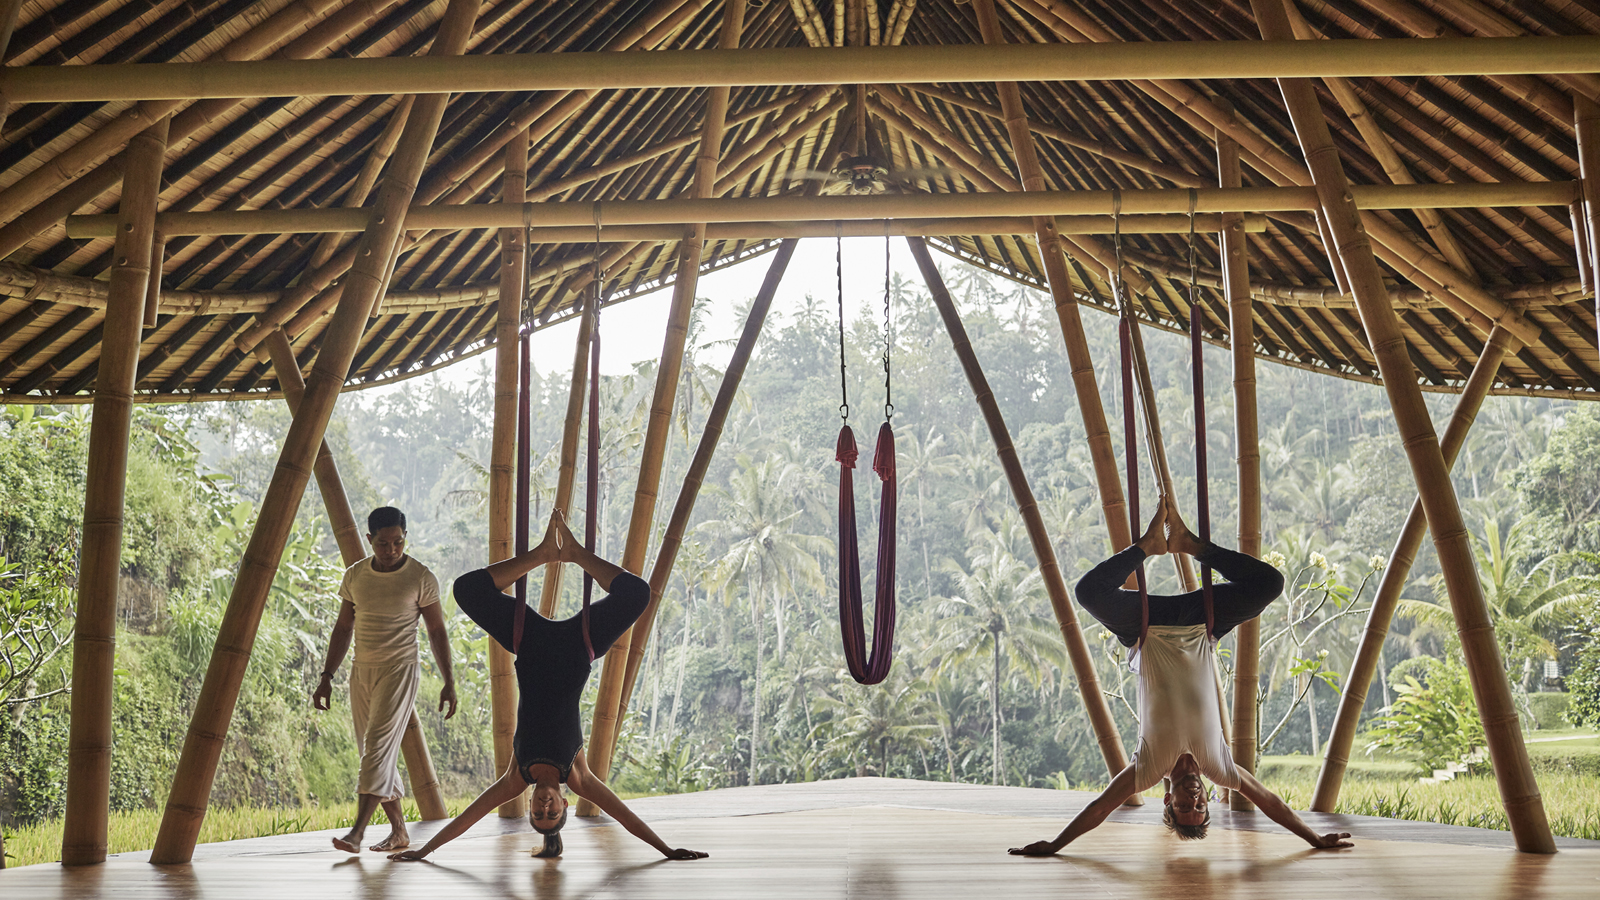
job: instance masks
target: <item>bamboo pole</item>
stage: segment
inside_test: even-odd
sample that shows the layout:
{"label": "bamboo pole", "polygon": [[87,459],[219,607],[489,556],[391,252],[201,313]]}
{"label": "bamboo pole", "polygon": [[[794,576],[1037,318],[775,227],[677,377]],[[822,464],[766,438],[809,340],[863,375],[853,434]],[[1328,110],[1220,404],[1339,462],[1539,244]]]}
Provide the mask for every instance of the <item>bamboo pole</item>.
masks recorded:
{"label": "bamboo pole", "polygon": [[[1078,307],[1055,217],[1042,216],[1034,218],[1034,231],[1067,354],[1074,388],[1085,430],[1110,543],[1115,552],[1132,543],[1132,528],[1116,457]],[[1002,117],[1006,125],[1023,191],[1036,193],[1045,190],[1045,182],[1017,83],[997,82]],[[996,47],[1005,44],[993,0],[973,0],[972,6],[985,42]],[[1092,720],[1095,724],[1115,728],[1109,717],[1103,722]],[[1121,768],[1112,768],[1109,773],[1114,776]]]}
{"label": "bamboo pole", "polygon": [[974,45],[690,50],[665,50],[619,57],[607,51],[478,55],[456,58],[400,57],[23,67],[5,68],[0,88],[15,104],[290,96],[461,93],[793,85],[815,83],[822,72],[826,83],[944,83],[966,81],[1096,81],[1100,80],[1373,77],[1583,73],[1592,70],[1600,49],[1600,35],[1500,37],[1496,38],[1432,39],[1144,42],[1076,47],[1034,44],[997,48]]}
{"label": "bamboo pole", "polygon": [[1600,336],[1600,105],[1586,96],[1574,94],[1576,138],[1581,177],[1581,195],[1587,241],[1577,241],[1579,247],[1587,246],[1589,258],[1579,264],[1587,266],[1595,293],[1597,336]]}
{"label": "bamboo pole", "polygon": [[[88,204],[119,182],[124,159],[117,155],[73,180],[56,180],[54,192],[0,229],[0,258],[7,257],[63,217]],[[283,47],[275,56],[285,59],[298,59],[317,54],[348,35],[365,19],[375,19],[395,0],[359,0],[344,6]],[[176,144],[230,112],[240,101],[235,98],[223,98],[195,104],[175,115],[169,129],[169,143]],[[259,33],[263,39],[271,36],[270,24],[278,20],[274,17],[240,40]],[[9,207],[1,206],[0,221],[12,215]],[[44,169],[57,169],[62,167],[47,164]],[[286,20],[280,24],[293,25],[294,20]],[[21,207],[20,198],[10,201]]]}
{"label": "bamboo pole", "polygon": [[916,238],[906,239],[940,313],[996,447],[996,451],[1018,505],[1078,683],[1078,687],[1108,770],[1118,772],[1127,766],[1127,758],[1108,705],[1097,678],[1092,657],[1081,631],[1051,542],[1007,426],[945,285],[923,241]]}
{"label": "bamboo pole", "polygon": [[[151,859],[158,864],[185,863],[191,858],[262,611],[317,450],[398,241],[403,219],[440,124],[447,95],[431,95],[416,102],[389,170],[373,204],[371,226],[361,241],[357,265],[347,280],[337,310],[323,335],[322,344],[297,414],[290,427],[230,597],[185,742]],[[459,55],[464,49],[476,16],[479,0],[451,0],[429,53]]]}
{"label": "bamboo pole", "polygon": [[[1426,290],[1435,290],[1461,314],[1470,309],[1487,323],[1479,329],[1486,335],[1494,322],[1505,324],[1524,343],[1538,342],[1539,334],[1516,311],[1478,286],[1474,277],[1464,274],[1421,248],[1407,234],[1367,211],[1360,219],[1384,261]],[[1242,159],[1278,185],[1311,185],[1311,174],[1301,162],[1280,149],[1260,133],[1238,121],[1206,95],[1182,80],[1134,79],[1133,85],[1200,132],[1223,129],[1240,145]],[[1060,0],[1012,0],[1038,17],[1066,41],[1119,43],[1118,38],[1075,6]],[[1303,49],[1320,48],[1335,41],[1304,42]],[[1366,199],[1357,199],[1357,206],[1364,211],[1378,208]],[[1337,76],[1351,73],[1323,72],[1320,77]],[[1424,207],[1430,204],[1418,203],[1409,206]],[[1359,194],[1362,188],[1351,186]]]}
{"label": "bamboo pole", "polygon": [[[704,222],[684,218],[695,223],[681,241],[666,334],[642,451],[640,469],[621,566],[632,573],[642,571],[653,519],[672,412],[682,364],[690,315],[693,307],[706,231]],[[614,643],[606,655],[591,728],[589,767],[603,781],[609,774],[622,710],[620,704],[629,647],[635,630],[631,628]],[[695,198],[707,198],[715,187],[720,149],[725,126],[730,88],[713,86],[707,100],[704,129],[696,164],[693,191]],[[718,47],[733,53],[742,35],[745,0],[727,0]],[[599,810],[587,799],[579,805],[579,816],[595,816]],[[628,57],[634,59],[657,54],[638,54]]]}
{"label": "bamboo pole", "polygon": [[[1468,534],[1442,452],[1415,379],[1398,318],[1391,306],[1344,171],[1312,86],[1302,79],[1285,78],[1278,81],[1346,271],[1351,278],[1361,318],[1388,395],[1434,539],[1497,781],[1517,848],[1527,852],[1551,853],[1556,850],[1528,756],[1469,544]],[[1282,0],[1251,0],[1265,40],[1293,38]]]}
{"label": "bamboo pole", "polygon": [[[331,450],[323,439],[313,464],[313,471],[342,561],[347,568],[368,556],[361,540],[361,533],[352,510]],[[448,818],[439,782],[418,716],[413,708],[402,741],[402,753],[420,816],[425,820]],[[287,336],[281,330],[274,333],[263,343],[269,354],[285,401],[293,415],[299,409],[305,386],[300,367]]]}
{"label": "bamboo pole", "polygon": [[119,218],[122,224],[116,240],[90,432],[76,622],[73,643],[73,701],[71,708],[65,817],[62,841],[62,864],[70,866],[98,864],[106,858],[113,734],[112,708],[115,664],[116,618],[124,519],[124,501],[133,394],[154,236],[154,222],[170,121],[163,118],[130,140]]}
{"label": "bamboo pole", "polygon": [[[1261,511],[1261,471],[1257,416],[1254,332],[1248,252],[1241,221],[1234,219],[1221,228],[1220,243],[1222,253],[1224,290],[1229,310],[1229,328],[1234,406],[1236,464],[1239,496],[1237,541],[1241,553],[1259,557],[1262,540]],[[1259,618],[1253,618],[1235,628],[1234,693],[1232,712],[1232,754],[1236,766],[1255,773],[1258,733],[1257,709],[1260,627]],[[1219,185],[1238,186],[1242,178],[1237,144],[1222,131],[1216,133]],[[1231,791],[1229,797],[1231,809],[1245,811],[1255,808],[1239,791]]]}
{"label": "bamboo pole", "polygon": [[723,377],[675,504],[648,580],[651,588],[651,601],[634,626],[636,637],[630,644],[619,709],[627,709],[643,660],[656,615],[702,484],[736,397],[739,386],[777,289],[798,244],[796,239],[787,239],[776,250],[763,282],[754,299],[745,324]]}
{"label": "bamboo pole", "polygon": [[[0,61],[4,61],[23,0],[4,0],[0,5]],[[0,90],[0,131],[3,131],[5,121],[8,115],[10,103],[3,90]],[[0,838],[0,868],[4,868],[3,838]]]}
{"label": "bamboo pole", "polygon": [[[686,221],[724,223],[790,223],[876,220],[881,235],[883,219],[902,219],[1073,216],[1105,217],[1105,222],[1083,232],[1098,232],[1110,222],[1119,193],[1124,220],[1144,215],[1188,216],[1190,195],[1187,189],[1016,191],[1021,185],[1007,175],[1004,180],[978,179],[981,186],[995,185],[1000,190],[949,194],[899,194],[804,197],[725,197],[604,201],[602,207],[606,227],[678,225]],[[1565,206],[1579,195],[1579,182],[1508,182],[1494,183],[1352,186],[1352,195],[1363,210],[1464,207]],[[168,238],[183,235],[362,232],[362,210],[334,208],[161,213],[156,225]],[[410,231],[521,227],[531,220],[540,228],[581,227],[592,229],[595,203],[588,201],[551,201],[535,203],[420,204],[405,211],[405,228]],[[1312,187],[1207,188],[1194,190],[1196,214],[1302,212],[1316,209],[1316,193]],[[114,237],[115,216],[99,214],[66,216],[68,236],[76,238]],[[329,260],[328,267],[353,252],[347,249]],[[869,103],[875,110],[893,113],[892,106]]]}
{"label": "bamboo pole", "polygon": [[[529,515],[512,501],[513,469],[517,412],[519,327],[527,277],[527,244],[521,227],[506,227],[499,230],[500,256],[500,288],[497,302],[495,332],[496,386],[491,461],[489,561],[493,563],[512,557],[513,517]],[[512,653],[491,639],[488,643],[491,695],[491,714],[496,772],[504,772],[514,757],[513,742],[517,723],[519,691]],[[524,131],[504,146],[502,200],[517,203],[525,197],[527,185],[528,133]],[[526,814],[526,791],[497,809],[501,818],[520,818]]]}
{"label": "bamboo pole", "polygon": [[[0,191],[0,221],[8,220],[121,148],[133,135],[177,111],[184,104],[179,98],[153,102],[145,98],[129,98],[143,101],[72,144],[50,161]],[[212,55],[213,60],[241,61],[249,59],[334,5],[339,0],[305,0],[285,7]],[[177,143],[186,129],[172,129],[172,142]],[[5,96],[4,80],[0,78],[0,96]],[[101,77],[116,78],[108,69]],[[242,101],[229,98],[229,107]],[[19,71],[12,67],[5,72]]]}
{"label": "bamboo pole", "polygon": [[[1402,528],[1379,583],[1356,654],[1347,677],[1310,808],[1315,811],[1332,812],[1336,806],[1354,737],[1393,617],[1428,526],[1421,499],[1416,498]],[[1440,445],[1446,466],[1453,466],[1483,401],[1491,389],[1504,359],[1514,348],[1515,340],[1505,328],[1495,327],[1459,398]]]}

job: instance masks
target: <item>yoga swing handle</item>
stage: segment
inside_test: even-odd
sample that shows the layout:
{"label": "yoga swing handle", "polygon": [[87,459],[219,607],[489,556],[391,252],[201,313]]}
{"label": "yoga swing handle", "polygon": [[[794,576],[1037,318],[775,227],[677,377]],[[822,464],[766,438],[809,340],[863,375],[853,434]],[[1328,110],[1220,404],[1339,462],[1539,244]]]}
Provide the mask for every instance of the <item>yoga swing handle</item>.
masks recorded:
{"label": "yoga swing handle", "polygon": [[[1137,425],[1134,411],[1135,381],[1153,464],[1162,460],[1157,436],[1160,432],[1148,366],[1128,290],[1122,275],[1123,263],[1120,227],[1121,191],[1113,191],[1113,203],[1115,268],[1113,289],[1119,316],[1119,335],[1129,513],[1135,528],[1142,520],[1139,507],[1139,483],[1137,453]],[[1189,240],[1190,298],[1189,334],[1195,426],[1198,540],[1209,545],[1210,524],[1203,381],[1203,348],[1201,340],[1201,316],[1198,297],[1195,226],[1196,191],[1189,190]],[[1215,617],[1212,569],[1201,561],[1201,585],[1208,637],[1215,641]],[[1143,561],[1135,570],[1141,605],[1141,625],[1137,648],[1144,646],[1150,625],[1149,592]],[[1157,500],[1161,505],[1171,502],[1164,489]]]}
{"label": "yoga swing handle", "polygon": [[870,685],[882,682],[891,670],[896,612],[895,586],[897,495],[897,480],[894,440],[890,422],[893,414],[891,387],[890,249],[886,222],[885,248],[884,327],[885,420],[880,427],[872,467],[882,483],[879,511],[874,625],[871,652],[867,651],[852,469],[856,467],[859,454],[853,430],[848,423],[849,408],[845,377],[845,359],[842,260],[842,236],[836,236],[836,272],[839,316],[842,424],[836,444],[836,459],[840,464],[838,519],[840,539],[840,621],[843,647],[848,669],[858,683]]}

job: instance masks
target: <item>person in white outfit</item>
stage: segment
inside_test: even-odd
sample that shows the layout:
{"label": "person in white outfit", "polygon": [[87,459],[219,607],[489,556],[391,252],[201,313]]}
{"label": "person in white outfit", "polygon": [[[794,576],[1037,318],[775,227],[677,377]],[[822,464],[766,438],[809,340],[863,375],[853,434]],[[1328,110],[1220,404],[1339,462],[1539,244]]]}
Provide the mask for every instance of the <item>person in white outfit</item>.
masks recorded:
{"label": "person in white outfit", "polygon": [[396,507],[380,507],[369,514],[367,539],[373,553],[346,570],[339,591],[341,607],[330,638],[324,671],[311,699],[317,710],[330,709],[333,678],[354,639],[355,657],[350,680],[350,699],[361,762],[358,781],[358,808],[354,826],[346,835],[332,840],[336,849],[358,853],[366,827],[376,808],[382,806],[391,825],[390,835],[369,849],[386,853],[410,846],[401,801],[405,789],[397,766],[402,741],[411,717],[421,676],[417,632],[419,618],[426,628],[432,652],[444,682],[438,705],[449,719],[457,707],[448,635],[439,603],[439,585],[431,570],[405,553],[406,519]]}
{"label": "person in white outfit", "polygon": [[[1197,539],[1164,503],[1139,541],[1092,569],[1075,588],[1079,603],[1130,648],[1135,648],[1129,664],[1138,674],[1140,726],[1138,748],[1131,763],[1056,838],[1009,850],[1012,855],[1040,856],[1052,854],[1094,828],[1127,799],[1169,778],[1162,821],[1181,840],[1205,838],[1210,821],[1203,775],[1220,787],[1237,790],[1275,821],[1319,849],[1350,847],[1349,833],[1317,834],[1280,798],[1245,771],[1235,767],[1223,730],[1214,654],[1217,640],[1241,623],[1259,615],[1283,590],[1283,575],[1261,560]],[[1213,634],[1208,635],[1204,595],[1201,589],[1174,596],[1150,595],[1147,630],[1139,592],[1122,588],[1142,560],[1170,552],[1191,555],[1229,580],[1213,586]]]}

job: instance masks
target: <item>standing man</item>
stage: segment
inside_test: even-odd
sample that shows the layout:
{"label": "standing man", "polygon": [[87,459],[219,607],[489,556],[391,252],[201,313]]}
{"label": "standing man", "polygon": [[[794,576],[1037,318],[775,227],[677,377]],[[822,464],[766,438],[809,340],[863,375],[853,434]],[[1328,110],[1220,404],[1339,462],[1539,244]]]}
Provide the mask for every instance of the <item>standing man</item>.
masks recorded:
{"label": "standing man", "polygon": [[436,662],[444,680],[438,707],[452,717],[457,707],[448,636],[440,608],[437,579],[428,568],[405,553],[406,518],[398,508],[381,507],[369,513],[367,538],[373,554],[346,569],[339,591],[342,603],[330,640],[324,671],[311,700],[318,711],[330,709],[333,674],[339,669],[354,635],[355,657],[350,681],[351,703],[358,749],[361,755],[357,814],[351,831],[332,842],[337,849],[358,854],[368,821],[381,804],[391,825],[391,835],[369,849],[387,852],[408,848],[409,838],[400,801],[405,792],[397,766],[402,740],[410,720],[420,680],[417,621],[424,621]]}

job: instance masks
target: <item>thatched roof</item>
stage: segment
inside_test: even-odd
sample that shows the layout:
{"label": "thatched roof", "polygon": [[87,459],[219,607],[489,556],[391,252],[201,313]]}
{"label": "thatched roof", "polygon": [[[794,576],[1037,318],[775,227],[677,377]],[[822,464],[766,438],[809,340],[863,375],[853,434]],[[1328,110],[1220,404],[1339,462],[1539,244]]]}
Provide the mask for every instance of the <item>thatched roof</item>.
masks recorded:
{"label": "thatched roof", "polygon": [[[121,142],[95,152],[92,137],[135,105],[91,102],[12,106],[0,142],[0,385],[6,402],[68,402],[93,390],[112,241],[68,237],[63,216],[117,210]],[[1383,261],[1421,385],[1457,389],[1483,346],[1481,325],[1461,318],[1462,302],[1403,259],[1411,252],[1519,313],[1539,335],[1503,366],[1496,390],[1592,398],[1600,388],[1595,312],[1577,276],[1572,219],[1566,206],[1373,212],[1410,248]],[[417,196],[419,204],[499,201],[504,139],[533,125],[528,200],[667,199],[686,195],[694,173],[706,88],[455,94]],[[1353,183],[1570,182],[1578,177],[1571,94],[1600,99],[1600,77],[1499,76],[1331,78],[1316,85]],[[442,0],[157,0],[25,0],[5,60],[10,67],[245,58],[398,57],[424,54],[446,5]],[[1021,91],[1049,190],[1216,186],[1213,119],[1230,104],[1245,131],[1245,186],[1293,185],[1302,159],[1278,86],[1270,80],[1024,83]],[[392,143],[400,96],[185,101],[176,106],[159,205],[162,212],[360,206]],[[168,238],[159,322],[144,333],[138,388],[142,400],[256,397],[276,390],[271,366],[235,345],[257,314],[282,301],[318,263],[357,235],[265,234]],[[479,351],[491,342],[499,247],[495,230],[425,231],[399,259],[379,316],[370,323],[347,383],[354,388],[410,377]],[[1275,213],[1249,239],[1258,353],[1264,358],[1366,381],[1378,375],[1351,299],[1340,291],[1310,212]],[[903,175],[904,190],[939,193],[1017,189],[1017,175],[993,83],[870,87],[868,148]],[[714,47],[723,9],[721,0],[484,0],[470,55]],[[734,87],[718,191],[726,197],[794,196],[836,165],[829,142],[852,121],[852,86]],[[1309,35],[1342,39],[1600,33],[1600,4],[1592,0],[1302,0]],[[1001,20],[1009,42],[1258,40],[1248,0],[1000,0]],[[871,0],[864,43],[981,44],[972,9],[953,0]],[[1187,235],[1124,234],[1127,262],[1147,283],[1140,311],[1159,327],[1187,328]],[[839,43],[845,24],[826,0],[771,0],[748,9],[742,48],[801,47]],[[526,320],[537,328],[567,316],[594,249],[582,242],[532,244]],[[1032,235],[936,236],[945,252],[1022,282],[1043,287],[1044,272]],[[675,241],[604,244],[613,303],[658,287],[674,273]],[[1228,340],[1215,234],[1200,235],[1199,279],[1209,338]],[[1110,308],[1102,271],[1092,261],[1109,237],[1077,237],[1069,249],[1083,304]],[[720,268],[771,248],[772,239],[712,239],[704,259]],[[327,317],[303,316],[288,328],[308,365]]]}

